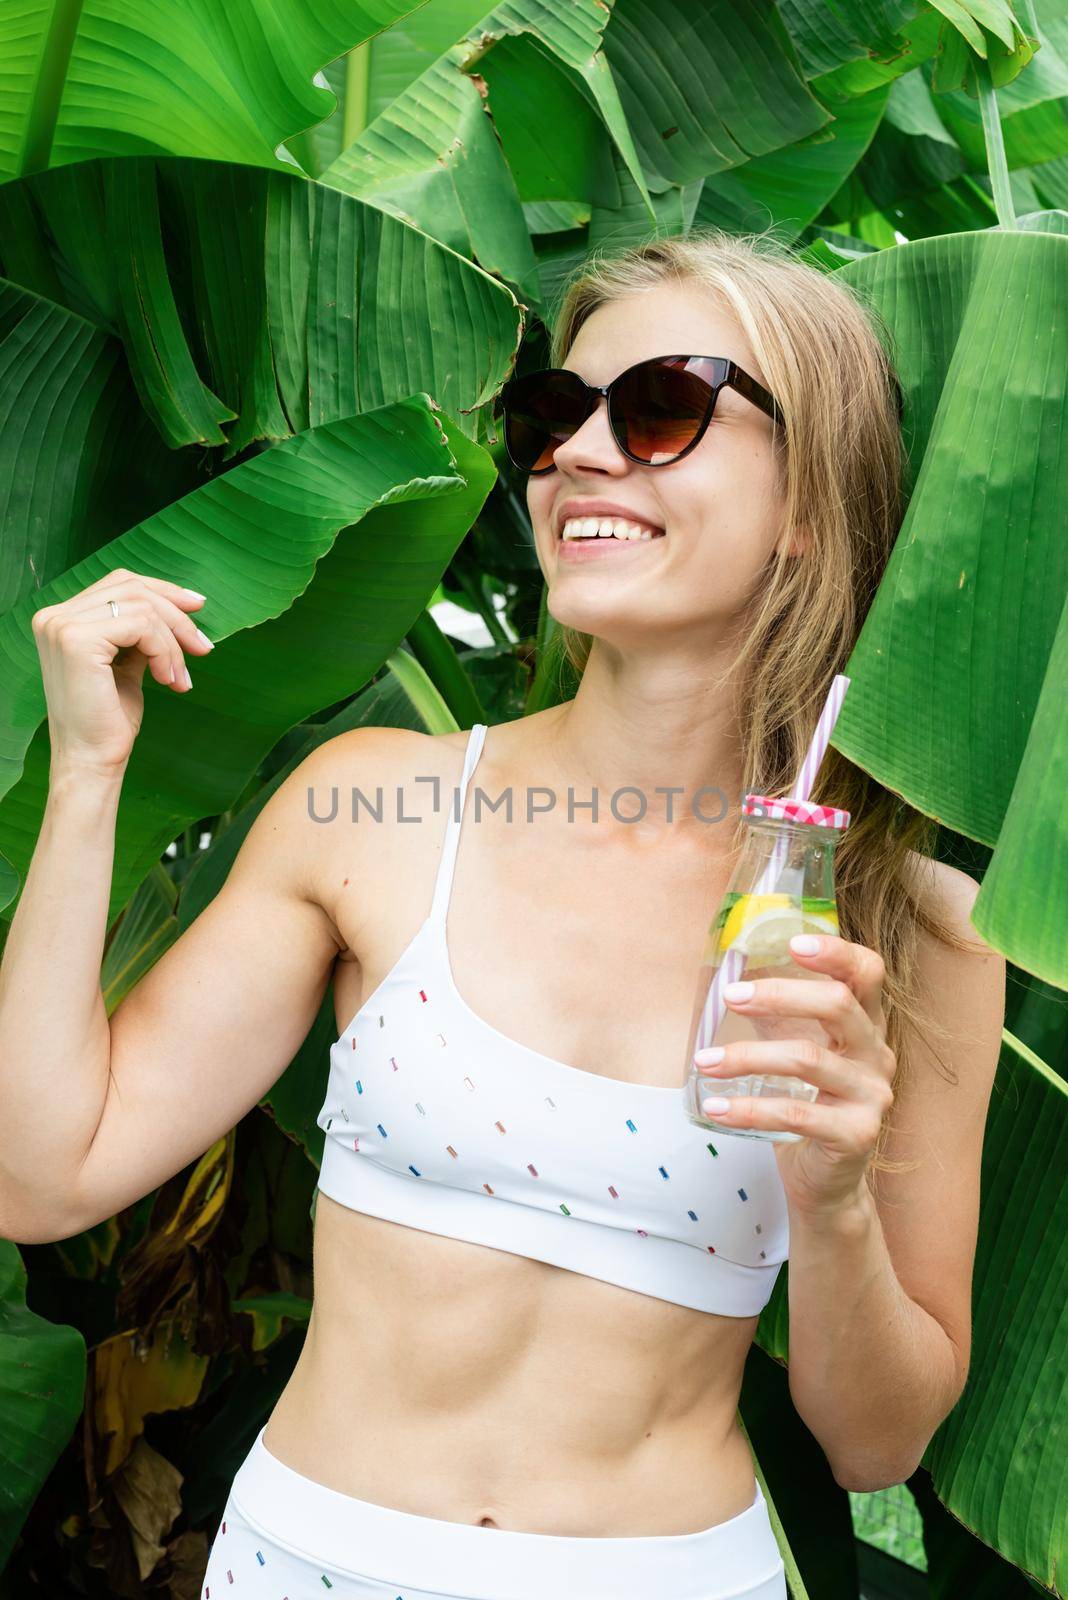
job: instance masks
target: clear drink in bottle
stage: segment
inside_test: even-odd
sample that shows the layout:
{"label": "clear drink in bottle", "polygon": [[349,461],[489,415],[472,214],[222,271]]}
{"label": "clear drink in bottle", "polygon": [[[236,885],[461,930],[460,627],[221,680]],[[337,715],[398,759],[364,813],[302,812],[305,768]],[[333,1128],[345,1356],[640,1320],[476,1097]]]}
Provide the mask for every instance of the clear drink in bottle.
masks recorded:
{"label": "clear drink in bottle", "polygon": [[740,1129],[709,1118],[701,1109],[701,1101],[711,1096],[770,1096],[816,1100],[819,1088],[797,1077],[765,1072],[730,1078],[702,1075],[693,1061],[694,1050],[711,1044],[725,1045],[739,1040],[812,1039],[826,1047],[830,1041],[819,1019],[783,1015],[745,1016],[716,1001],[726,981],[783,977],[819,982],[828,976],[802,967],[791,955],[788,941],[798,933],[838,933],[838,919],[834,883],[834,850],[849,822],[849,812],[804,801],[749,795],[742,808],[749,828],[743,850],[706,938],[687,1047],[683,1088],[684,1111],[689,1121],[718,1133],[785,1143],[802,1136],[786,1130]]}

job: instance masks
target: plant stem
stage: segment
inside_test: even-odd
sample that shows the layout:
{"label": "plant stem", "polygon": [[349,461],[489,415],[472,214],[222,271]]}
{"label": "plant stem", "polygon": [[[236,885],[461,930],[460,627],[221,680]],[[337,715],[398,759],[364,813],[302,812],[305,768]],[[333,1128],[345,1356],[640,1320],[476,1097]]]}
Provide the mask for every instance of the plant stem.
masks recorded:
{"label": "plant stem", "polygon": [[1004,229],[1015,229],[1016,222],[1002,129],[988,59],[976,56],[974,65],[986,147],[988,169],[991,180],[993,197],[999,225]]}
{"label": "plant stem", "polygon": [[791,1549],[781,1520],[779,1516],[740,1411],[735,1414],[740,1428],[750,1450],[755,1474],[765,1498],[773,1531],[783,1559],[791,1600],[810,1600],[798,1565]]}
{"label": "plant stem", "polygon": [[37,57],[36,73],[31,90],[22,148],[17,154],[17,174],[22,175],[44,170],[49,166],[58,117],[66,86],[74,44],[81,19],[82,0],[54,0],[52,6],[41,8],[41,15],[48,18],[44,38]]}
{"label": "plant stem", "polygon": [[491,600],[487,595],[480,581],[457,563],[454,567],[454,571],[464,591],[472,601],[485,624],[494,642],[509,647],[513,642],[501,624]]}
{"label": "plant stem", "polygon": [[342,150],[347,149],[358,137],[367,125],[368,94],[369,88],[369,40],[349,51],[346,61],[345,86],[345,100],[343,116]]}
{"label": "plant stem", "polygon": [[[444,702],[459,727],[470,727],[475,722],[488,720],[476,690],[451,642],[438,626],[428,609],[424,609],[408,631],[407,640],[413,656]],[[388,664],[396,671],[396,652]]]}

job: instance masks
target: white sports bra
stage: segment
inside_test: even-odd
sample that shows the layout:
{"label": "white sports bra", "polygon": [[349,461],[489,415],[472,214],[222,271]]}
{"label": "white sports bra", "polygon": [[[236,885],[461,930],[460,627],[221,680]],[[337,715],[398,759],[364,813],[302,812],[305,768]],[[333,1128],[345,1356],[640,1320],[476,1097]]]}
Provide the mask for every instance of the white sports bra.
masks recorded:
{"label": "white sports bra", "polygon": [[678,1088],[634,1084],[569,1066],[505,1036],[470,1009],[455,986],[447,950],[446,919],[468,782],[482,750],[487,727],[476,723],[469,738],[458,798],[450,810],[430,913],[396,963],[330,1049],[327,1094],[316,1121],[326,1136],[317,1188],[346,1207],[420,1229],[533,1258],[694,1309],[736,1316],[756,1315],[765,1306],[788,1250],[788,1212],[772,1143],[709,1132],[683,1115],[681,1048]]}

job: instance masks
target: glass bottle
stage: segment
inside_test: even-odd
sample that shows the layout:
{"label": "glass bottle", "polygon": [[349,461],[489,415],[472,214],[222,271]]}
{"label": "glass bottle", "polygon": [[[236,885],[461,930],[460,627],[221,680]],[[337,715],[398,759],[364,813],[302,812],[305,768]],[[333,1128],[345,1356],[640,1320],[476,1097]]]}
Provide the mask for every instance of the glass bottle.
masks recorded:
{"label": "glass bottle", "polygon": [[798,933],[839,933],[834,880],[834,851],[850,819],[846,811],[809,802],[747,794],[742,809],[749,828],[741,855],[706,937],[686,1051],[683,1086],[684,1113],[692,1123],[719,1133],[786,1143],[802,1136],[789,1130],[741,1129],[710,1118],[701,1111],[701,1101],[712,1096],[771,1096],[816,1100],[819,1088],[795,1076],[764,1072],[729,1078],[701,1074],[692,1058],[696,1049],[713,1044],[724,1045],[740,1040],[811,1039],[826,1047],[831,1042],[819,1019],[783,1015],[745,1016],[724,1005],[718,993],[728,981],[777,977],[825,982],[828,975],[805,968],[790,955],[789,940]]}

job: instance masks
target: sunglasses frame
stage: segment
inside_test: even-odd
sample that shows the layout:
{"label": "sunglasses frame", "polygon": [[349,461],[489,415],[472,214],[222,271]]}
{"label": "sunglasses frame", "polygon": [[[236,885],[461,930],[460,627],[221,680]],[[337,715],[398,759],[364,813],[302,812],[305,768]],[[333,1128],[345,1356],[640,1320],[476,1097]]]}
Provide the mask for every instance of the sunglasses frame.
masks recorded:
{"label": "sunglasses frame", "polygon": [[[631,365],[604,386],[591,385],[569,369],[552,367],[539,369],[507,380],[499,395],[500,411],[504,419],[504,443],[509,459],[518,471],[530,476],[539,476],[556,469],[555,461],[542,468],[526,468],[513,456],[508,436],[508,414],[511,398],[517,386],[532,378],[561,373],[585,390],[586,412],[574,431],[578,431],[595,411],[601,396],[606,397],[609,423],[614,441],[622,453],[637,464],[650,467],[666,466],[680,460],[699,444],[712,418],[720,390],[730,386],[780,425],[782,419],[778,405],[771,393],[729,358],[688,354],[669,354],[646,359]],[[650,462],[636,455],[620,441],[613,418],[612,407],[613,392],[618,384],[640,367],[678,361],[710,363],[719,375],[710,379],[696,373],[708,385],[709,395],[705,414],[691,442],[675,455],[664,461]]]}

